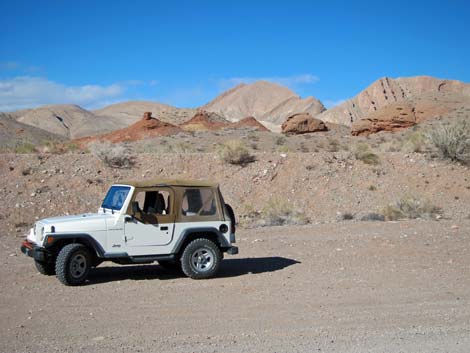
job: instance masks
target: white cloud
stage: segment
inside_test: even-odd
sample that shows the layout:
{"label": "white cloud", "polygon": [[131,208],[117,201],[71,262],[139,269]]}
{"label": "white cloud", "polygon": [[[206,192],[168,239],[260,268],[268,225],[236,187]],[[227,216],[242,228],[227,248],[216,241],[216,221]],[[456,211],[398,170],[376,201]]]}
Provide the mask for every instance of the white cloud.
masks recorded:
{"label": "white cloud", "polygon": [[327,109],[329,109],[341,104],[345,102],[348,99],[343,99],[335,100],[327,99],[323,101],[323,103]]}
{"label": "white cloud", "polygon": [[69,86],[40,77],[21,76],[9,79],[0,80],[0,111],[10,111],[14,110],[34,107],[47,104],[77,104],[89,108],[93,108],[102,105],[110,100],[120,97],[126,89],[126,85],[122,84],[114,84],[106,86],[96,85]]}
{"label": "white cloud", "polygon": [[312,84],[319,82],[319,77],[311,74],[299,74],[301,75],[285,76],[259,77],[236,77],[224,79],[219,80],[219,84],[224,88],[230,87],[242,83],[252,83],[261,80],[278,83],[279,84],[290,88],[294,88],[299,85]]}

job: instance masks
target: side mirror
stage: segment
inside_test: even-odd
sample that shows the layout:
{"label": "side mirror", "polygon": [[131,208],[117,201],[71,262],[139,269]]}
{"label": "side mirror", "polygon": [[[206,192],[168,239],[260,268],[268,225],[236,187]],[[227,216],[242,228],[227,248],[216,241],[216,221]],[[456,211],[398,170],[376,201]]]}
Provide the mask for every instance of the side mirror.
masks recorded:
{"label": "side mirror", "polygon": [[139,203],[136,201],[132,201],[131,206],[132,214],[134,217],[136,213],[140,212],[140,210]]}

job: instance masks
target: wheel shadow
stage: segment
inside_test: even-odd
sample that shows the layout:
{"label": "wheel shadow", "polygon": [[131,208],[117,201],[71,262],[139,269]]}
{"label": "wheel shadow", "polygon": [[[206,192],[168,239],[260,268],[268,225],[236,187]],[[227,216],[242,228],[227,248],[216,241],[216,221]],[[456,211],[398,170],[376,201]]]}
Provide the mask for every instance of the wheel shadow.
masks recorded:
{"label": "wheel shadow", "polygon": [[[95,268],[90,271],[86,285],[90,285],[125,280],[168,280],[186,277],[181,272],[168,270],[158,265],[151,264],[151,265],[104,266]],[[236,277],[251,274],[259,274],[278,271],[290,266],[301,263],[299,261],[282,257],[261,257],[259,258],[249,258],[227,259],[222,261],[219,272],[215,278],[225,278]]]}

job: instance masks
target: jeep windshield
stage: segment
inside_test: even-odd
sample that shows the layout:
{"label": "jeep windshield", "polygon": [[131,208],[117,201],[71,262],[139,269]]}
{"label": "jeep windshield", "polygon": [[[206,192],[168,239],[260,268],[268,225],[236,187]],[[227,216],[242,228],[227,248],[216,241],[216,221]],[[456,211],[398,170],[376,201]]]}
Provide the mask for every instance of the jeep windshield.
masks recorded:
{"label": "jeep windshield", "polygon": [[120,211],[125,201],[130,190],[130,187],[126,186],[112,186],[109,190],[101,206],[104,210],[105,209],[115,210]]}

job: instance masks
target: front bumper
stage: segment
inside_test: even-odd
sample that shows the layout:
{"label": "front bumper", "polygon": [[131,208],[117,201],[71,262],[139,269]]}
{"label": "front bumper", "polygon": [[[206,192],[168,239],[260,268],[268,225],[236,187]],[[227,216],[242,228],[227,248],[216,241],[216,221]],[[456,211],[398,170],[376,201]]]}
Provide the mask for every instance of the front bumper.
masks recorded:
{"label": "front bumper", "polygon": [[44,248],[40,247],[33,243],[27,240],[24,240],[20,248],[22,253],[36,260],[41,262],[45,262],[49,259],[50,255],[48,251]]}

